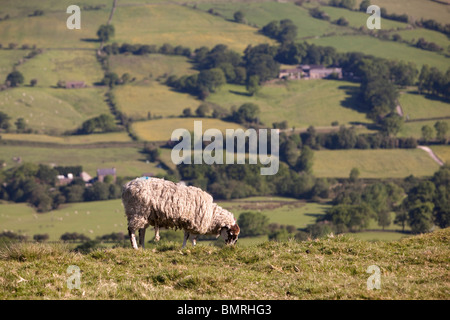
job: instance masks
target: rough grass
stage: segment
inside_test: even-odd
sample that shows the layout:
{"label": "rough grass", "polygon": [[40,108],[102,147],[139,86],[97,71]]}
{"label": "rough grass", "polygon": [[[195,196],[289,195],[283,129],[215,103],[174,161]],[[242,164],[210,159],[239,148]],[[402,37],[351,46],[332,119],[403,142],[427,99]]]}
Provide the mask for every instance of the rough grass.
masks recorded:
{"label": "rough grass", "polygon": [[[60,245],[36,244],[11,244],[0,248],[0,299],[7,299],[266,299],[395,299],[448,299],[450,291],[450,281],[448,274],[450,229],[443,230],[398,241],[369,243],[344,236],[312,241],[267,242],[247,247],[217,247],[200,245],[180,251],[179,244],[170,243],[160,244],[148,249],[136,251],[127,248],[101,249],[85,254],[72,252]],[[367,290],[367,284],[370,273],[365,272],[371,264],[380,267],[381,290]],[[69,289],[67,283],[70,275],[66,273],[69,265],[77,265],[81,270],[80,289]]]}
{"label": "rough grass", "polygon": [[389,149],[367,150],[324,150],[314,152],[314,159],[313,172],[316,177],[348,177],[351,169],[355,167],[359,169],[362,178],[403,178],[410,175],[419,176],[431,176],[439,167],[427,153],[419,149]]}

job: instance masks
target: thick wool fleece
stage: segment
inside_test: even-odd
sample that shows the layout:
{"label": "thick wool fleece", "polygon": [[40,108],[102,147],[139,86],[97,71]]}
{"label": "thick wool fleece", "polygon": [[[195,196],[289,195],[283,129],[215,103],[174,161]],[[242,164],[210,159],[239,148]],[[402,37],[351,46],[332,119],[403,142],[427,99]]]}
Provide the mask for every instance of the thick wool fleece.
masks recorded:
{"label": "thick wool fleece", "polygon": [[180,185],[166,180],[154,178],[137,178],[124,185],[122,195],[122,199],[128,221],[128,226],[132,231],[147,227],[150,225],[162,228],[169,228],[182,229],[193,234],[219,234],[222,227],[235,225],[235,220],[233,214],[214,203],[212,196],[196,187]]}

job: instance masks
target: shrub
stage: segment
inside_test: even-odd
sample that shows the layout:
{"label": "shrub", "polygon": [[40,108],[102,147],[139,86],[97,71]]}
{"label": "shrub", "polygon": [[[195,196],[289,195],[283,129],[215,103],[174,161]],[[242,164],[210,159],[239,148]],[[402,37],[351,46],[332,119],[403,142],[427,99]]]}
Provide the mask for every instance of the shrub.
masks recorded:
{"label": "shrub", "polygon": [[263,235],[268,233],[269,218],[263,214],[259,212],[243,212],[239,217],[237,222],[241,229],[241,237],[250,236],[254,236]]}

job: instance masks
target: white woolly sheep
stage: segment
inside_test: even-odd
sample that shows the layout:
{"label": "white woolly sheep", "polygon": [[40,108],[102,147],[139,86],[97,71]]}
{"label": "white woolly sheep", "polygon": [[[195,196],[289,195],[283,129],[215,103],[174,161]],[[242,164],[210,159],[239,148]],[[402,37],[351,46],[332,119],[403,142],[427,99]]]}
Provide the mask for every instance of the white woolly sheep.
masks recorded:
{"label": "white woolly sheep", "polygon": [[214,203],[211,195],[196,187],[180,185],[163,179],[143,177],[132,180],[123,186],[122,199],[128,222],[128,230],[132,247],[138,249],[135,237],[135,231],[139,229],[139,244],[144,248],[145,230],[150,225],[155,227],[155,240],[159,241],[159,228],[172,228],[184,230],[184,236],[183,249],[189,237],[195,247],[197,235],[202,234],[213,234],[217,236],[222,236],[227,244],[235,244],[240,231],[233,214]]}

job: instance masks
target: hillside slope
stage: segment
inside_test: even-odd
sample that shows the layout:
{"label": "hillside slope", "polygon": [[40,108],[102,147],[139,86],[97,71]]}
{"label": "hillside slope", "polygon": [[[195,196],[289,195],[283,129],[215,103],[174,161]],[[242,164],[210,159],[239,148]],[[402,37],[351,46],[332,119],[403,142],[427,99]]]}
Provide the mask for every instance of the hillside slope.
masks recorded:
{"label": "hillside slope", "polygon": [[[249,299],[448,299],[450,292],[450,281],[448,272],[450,252],[450,228],[394,242],[366,242],[343,236],[304,242],[270,242],[248,247],[216,247],[201,245],[180,251],[181,243],[162,243],[145,250],[134,251],[128,248],[105,249],[97,250],[85,255],[72,252],[62,245],[36,244],[15,244],[0,248],[0,299]],[[367,282],[371,274],[365,272],[371,264],[380,267],[381,290],[367,290]],[[76,265],[81,269],[80,289],[67,289],[69,275],[65,272],[70,265]]]}

